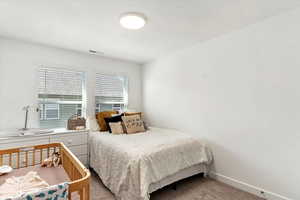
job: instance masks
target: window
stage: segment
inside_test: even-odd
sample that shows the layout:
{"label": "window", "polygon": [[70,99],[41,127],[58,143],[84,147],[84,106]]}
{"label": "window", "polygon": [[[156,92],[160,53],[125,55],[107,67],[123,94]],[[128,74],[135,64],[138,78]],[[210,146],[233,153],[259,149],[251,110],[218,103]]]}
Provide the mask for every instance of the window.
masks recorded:
{"label": "window", "polygon": [[102,111],[111,110],[122,111],[127,107],[128,101],[128,80],[126,77],[122,76],[107,75],[101,74],[96,74],[96,95],[95,99],[96,105],[96,110],[95,108],[96,113]]}
{"label": "window", "polygon": [[39,108],[40,120],[44,120],[44,105],[43,104],[39,104]]}
{"label": "window", "polygon": [[112,104],[112,110],[114,110],[121,111],[122,109],[122,105],[120,104]]}
{"label": "window", "polygon": [[73,115],[77,114],[82,115],[83,102],[83,98],[85,90],[84,86],[85,78],[84,80],[85,75],[83,72],[79,72],[75,71],[59,69],[49,68],[40,68],[38,72],[39,78],[39,91],[38,96],[40,111],[40,128],[57,128],[66,127],[67,120]]}
{"label": "window", "polygon": [[96,113],[100,112],[100,103],[96,103],[95,113],[96,111]]}
{"label": "window", "polygon": [[78,116],[82,116],[82,105],[81,104],[77,104],[76,113]]}
{"label": "window", "polygon": [[40,120],[59,120],[59,104],[40,104]]}

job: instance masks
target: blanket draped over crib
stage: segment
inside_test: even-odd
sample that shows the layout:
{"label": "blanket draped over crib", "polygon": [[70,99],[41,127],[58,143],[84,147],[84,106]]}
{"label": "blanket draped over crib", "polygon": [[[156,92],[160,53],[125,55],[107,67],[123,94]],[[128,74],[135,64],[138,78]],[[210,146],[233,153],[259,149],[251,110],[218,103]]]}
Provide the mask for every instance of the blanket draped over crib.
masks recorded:
{"label": "blanket draped over crib", "polygon": [[18,197],[11,198],[5,199],[8,200],[67,200],[68,198],[68,183],[63,183],[61,184],[50,186],[46,188],[32,192],[25,193]]}
{"label": "blanket draped over crib", "polygon": [[50,186],[42,179],[38,176],[36,172],[29,172],[24,176],[16,177],[12,177],[6,180],[5,183],[0,186],[0,200],[68,200],[68,191],[69,185],[67,182],[56,185]]}

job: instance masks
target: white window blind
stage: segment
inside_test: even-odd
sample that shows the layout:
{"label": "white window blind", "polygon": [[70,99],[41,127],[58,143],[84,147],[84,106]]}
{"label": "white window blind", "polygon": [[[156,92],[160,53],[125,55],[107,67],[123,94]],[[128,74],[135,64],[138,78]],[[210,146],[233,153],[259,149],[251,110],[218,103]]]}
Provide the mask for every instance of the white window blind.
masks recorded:
{"label": "white window blind", "polygon": [[58,102],[66,100],[69,104],[71,100],[76,101],[82,101],[83,85],[83,81],[84,73],[75,71],[66,70],[50,68],[40,68],[38,74],[39,72],[39,97],[42,97],[44,101],[51,101]]}
{"label": "white window blind", "polygon": [[122,76],[110,75],[101,74],[97,73],[96,76],[96,112],[97,112],[105,110],[120,110],[127,106],[128,100],[128,94],[127,96],[128,81],[127,77]]}
{"label": "white window blind", "polygon": [[119,104],[127,104],[127,79],[126,77],[110,75],[97,74],[96,77],[96,103]]}

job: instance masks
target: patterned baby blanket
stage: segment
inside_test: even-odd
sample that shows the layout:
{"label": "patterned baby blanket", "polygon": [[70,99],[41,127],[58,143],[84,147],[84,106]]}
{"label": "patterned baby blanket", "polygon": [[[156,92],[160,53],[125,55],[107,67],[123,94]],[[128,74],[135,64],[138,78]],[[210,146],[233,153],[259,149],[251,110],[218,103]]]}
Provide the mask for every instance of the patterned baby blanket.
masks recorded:
{"label": "patterned baby blanket", "polygon": [[21,195],[22,196],[10,198],[4,200],[67,200],[68,198],[68,187],[69,187],[68,183],[62,183],[62,184],[51,186],[48,187],[40,190],[26,193]]}
{"label": "patterned baby blanket", "polygon": [[39,200],[61,200],[68,199],[68,187],[69,187],[68,183],[63,183],[58,185],[48,186],[50,185],[38,176],[37,172],[30,171],[25,176],[15,177],[8,178],[5,183],[0,186],[0,200],[30,200],[34,199]]}

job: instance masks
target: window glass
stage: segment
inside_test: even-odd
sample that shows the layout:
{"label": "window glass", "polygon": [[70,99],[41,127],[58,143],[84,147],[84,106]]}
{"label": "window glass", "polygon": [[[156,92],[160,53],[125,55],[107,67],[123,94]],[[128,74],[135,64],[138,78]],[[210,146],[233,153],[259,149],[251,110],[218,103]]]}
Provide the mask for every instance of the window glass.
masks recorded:
{"label": "window glass", "polygon": [[44,119],[47,120],[59,120],[59,104],[45,104],[43,105],[44,109]]}

